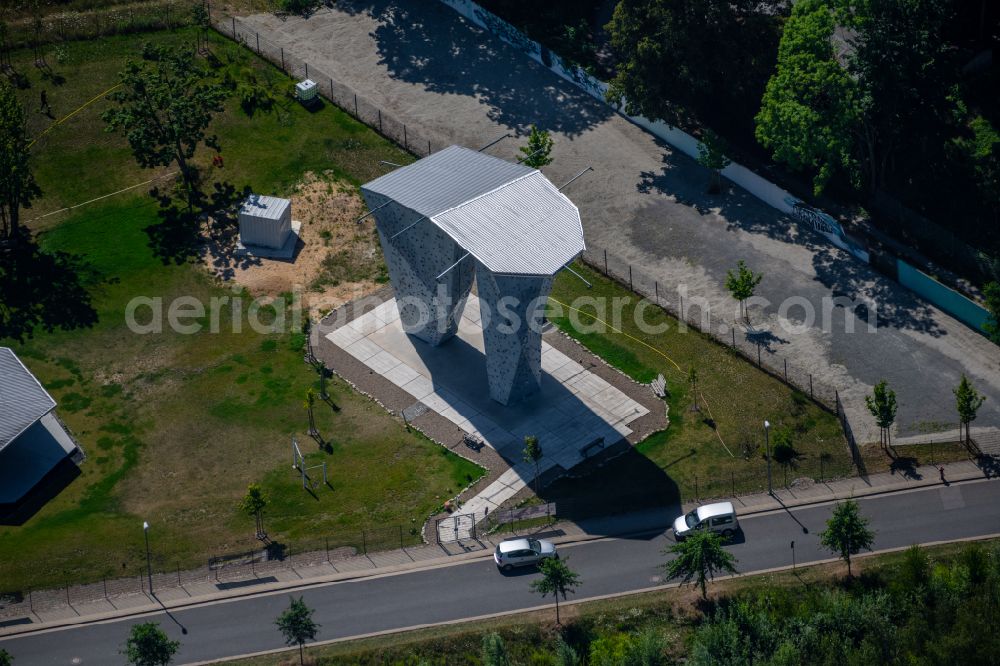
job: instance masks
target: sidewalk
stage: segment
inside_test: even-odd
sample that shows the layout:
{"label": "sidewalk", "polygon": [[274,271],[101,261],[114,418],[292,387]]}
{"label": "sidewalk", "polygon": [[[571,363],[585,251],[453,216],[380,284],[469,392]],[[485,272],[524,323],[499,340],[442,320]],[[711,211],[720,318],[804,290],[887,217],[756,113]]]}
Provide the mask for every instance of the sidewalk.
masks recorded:
{"label": "sidewalk", "polygon": [[[68,625],[86,623],[252,595],[306,586],[452,565],[490,556],[497,542],[511,536],[509,532],[479,539],[450,544],[430,545],[342,558],[330,557],[323,553],[311,553],[281,562],[267,563],[167,587],[159,574],[153,578],[154,597],[144,589],[132,593],[106,594],[104,598],[76,601],[66,589],[34,594],[23,602],[0,607],[0,637]],[[887,473],[815,484],[797,489],[779,489],[773,497],[765,493],[734,498],[738,513],[742,516],[854,497],[861,497],[942,485],[937,466],[923,466],[910,476]],[[536,532],[560,545],[608,537],[663,531],[677,515],[668,509],[659,508],[629,514],[582,520],[575,522],[561,521]],[[945,464],[945,479],[951,483],[987,478],[972,461]],[[685,503],[683,510],[688,510],[695,503]]]}

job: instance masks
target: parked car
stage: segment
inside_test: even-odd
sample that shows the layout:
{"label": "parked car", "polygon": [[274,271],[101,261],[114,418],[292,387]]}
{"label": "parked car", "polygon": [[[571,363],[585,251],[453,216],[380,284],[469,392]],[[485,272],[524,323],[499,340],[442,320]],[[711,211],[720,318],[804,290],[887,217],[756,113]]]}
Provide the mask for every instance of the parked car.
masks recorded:
{"label": "parked car", "polygon": [[728,537],[736,533],[739,527],[736,512],[731,502],[721,502],[700,506],[686,514],[680,516],[675,520],[673,525],[675,538],[680,540],[697,530],[708,529]]}
{"label": "parked car", "polygon": [[494,559],[498,568],[504,571],[509,571],[515,567],[539,564],[543,560],[549,558],[558,558],[555,545],[547,540],[528,538],[515,538],[505,540],[498,544],[494,553]]}

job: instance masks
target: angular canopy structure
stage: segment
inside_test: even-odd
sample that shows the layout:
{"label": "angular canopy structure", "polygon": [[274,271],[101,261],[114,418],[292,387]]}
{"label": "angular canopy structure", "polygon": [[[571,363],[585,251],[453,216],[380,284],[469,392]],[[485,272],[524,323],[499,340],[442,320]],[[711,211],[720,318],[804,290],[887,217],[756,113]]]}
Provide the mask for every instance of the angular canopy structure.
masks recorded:
{"label": "angular canopy structure", "polygon": [[539,171],[458,146],[452,146],[365,184],[361,190],[375,218],[405,331],[435,346],[452,337],[472,284],[473,266],[485,315],[483,323],[491,396],[505,405],[530,393],[540,380],[541,326],[529,326],[529,321],[538,321],[554,275],[586,248],[578,208]]}

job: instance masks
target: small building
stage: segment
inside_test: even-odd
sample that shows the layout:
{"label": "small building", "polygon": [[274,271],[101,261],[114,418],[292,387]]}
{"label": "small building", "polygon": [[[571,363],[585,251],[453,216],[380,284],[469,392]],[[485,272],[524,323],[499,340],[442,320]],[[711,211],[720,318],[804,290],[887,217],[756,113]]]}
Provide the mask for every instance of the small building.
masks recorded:
{"label": "small building", "polygon": [[27,504],[32,507],[30,514],[79,473],[76,464],[84,456],[70,434],[55,415],[56,402],[10,348],[0,347],[0,524],[20,524],[26,517],[23,510]]}
{"label": "small building", "polygon": [[278,250],[284,247],[292,234],[291,203],[288,199],[255,194],[251,194],[240,206],[238,218],[241,244],[246,247],[257,247]]}

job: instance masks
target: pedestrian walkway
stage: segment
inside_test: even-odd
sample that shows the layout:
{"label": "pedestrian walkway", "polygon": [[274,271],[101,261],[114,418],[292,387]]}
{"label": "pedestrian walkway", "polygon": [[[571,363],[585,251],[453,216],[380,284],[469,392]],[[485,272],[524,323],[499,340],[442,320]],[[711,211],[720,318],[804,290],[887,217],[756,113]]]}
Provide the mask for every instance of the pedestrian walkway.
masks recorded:
{"label": "pedestrian walkway", "polygon": [[[509,532],[446,544],[422,546],[339,558],[320,552],[219,574],[212,578],[194,578],[178,573],[181,585],[165,586],[161,577],[154,577],[152,595],[145,581],[132,593],[106,594],[102,597],[85,599],[73,588],[36,593],[19,603],[0,605],[0,637],[52,627],[119,617],[298,587],[448,565],[461,561],[488,557],[500,540],[511,537]],[[738,513],[743,516],[839,500],[955,483],[985,478],[985,473],[970,460],[943,465],[943,473],[935,466],[918,467],[911,475],[887,473],[813,484],[804,487],[778,490],[773,496],[765,493],[734,498]],[[560,521],[533,532],[561,545],[600,538],[664,531],[676,516],[676,510],[658,508],[626,514],[573,521]],[[105,589],[122,589],[109,581]],[[686,511],[695,505],[686,503],[682,510]]]}

